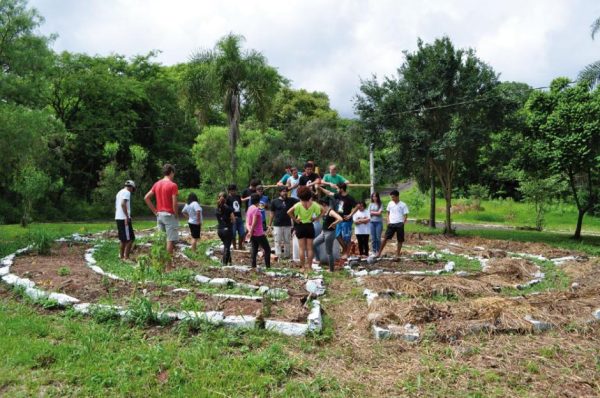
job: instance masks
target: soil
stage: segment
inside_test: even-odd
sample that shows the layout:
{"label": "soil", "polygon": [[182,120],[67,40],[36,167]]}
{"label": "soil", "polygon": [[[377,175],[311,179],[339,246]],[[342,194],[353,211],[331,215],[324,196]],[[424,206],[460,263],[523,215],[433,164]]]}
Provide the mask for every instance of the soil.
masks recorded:
{"label": "soil", "polygon": [[254,269],[247,272],[242,272],[229,269],[221,269],[218,267],[204,267],[198,270],[204,276],[212,278],[222,277],[232,279],[238,282],[258,286],[262,286],[275,287],[288,289],[290,295],[305,295],[306,291],[304,287],[306,283],[304,279],[296,277],[272,277],[264,274],[264,272],[258,272]]}
{"label": "soil", "polygon": [[446,262],[438,261],[417,260],[407,257],[401,257],[397,261],[389,260],[380,260],[373,264],[369,264],[365,262],[361,262],[357,269],[373,270],[378,269],[386,271],[395,272],[422,271],[432,271],[442,269]]}
{"label": "soil", "polygon": [[[43,256],[31,253],[16,257],[10,271],[20,277],[31,279],[42,290],[65,293],[84,302],[95,303],[111,303],[125,306],[134,296],[144,296],[156,303],[160,303],[162,309],[179,309],[183,300],[190,294],[195,294],[197,302],[201,303],[202,311],[223,311],[226,315],[247,315],[258,316],[263,313],[263,302],[215,297],[200,291],[191,289],[191,293],[175,291],[175,287],[165,287],[161,289],[154,284],[135,285],[127,281],[112,280],[94,272],[85,264],[84,254],[89,245],[63,243],[54,245],[50,254]],[[302,305],[307,295],[291,289],[288,300],[270,302],[271,318],[288,321],[305,322],[309,311]],[[270,287],[285,287],[275,283],[280,278],[272,278]],[[61,276],[58,271],[64,268],[69,270],[69,275]],[[293,283],[289,281],[290,288]]]}

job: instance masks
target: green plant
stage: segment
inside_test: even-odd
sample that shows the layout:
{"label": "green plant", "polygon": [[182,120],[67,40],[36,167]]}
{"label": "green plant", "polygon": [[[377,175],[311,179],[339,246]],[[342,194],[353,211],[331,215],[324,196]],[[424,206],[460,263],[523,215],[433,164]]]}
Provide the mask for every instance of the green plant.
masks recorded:
{"label": "green plant", "polygon": [[472,200],[476,210],[480,211],[484,209],[481,208],[481,201],[487,199],[489,196],[489,189],[483,185],[477,184],[469,185],[468,192],[469,190],[469,196]]}
{"label": "green plant", "polygon": [[156,312],[153,307],[152,302],[148,298],[144,297],[134,297],[130,300],[126,318],[128,322],[137,326],[142,326],[158,324],[159,322],[159,318]]}
{"label": "green plant", "polygon": [[71,273],[71,271],[69,267],[63,266],[64,267],[60,267],[57,271],[57,274],[60,276],[69,276]]}
{"label": "green plant", "polygon": [[181,304],[181,308],[184,310],[191,311],[203,311],[205,307],[204,302],[198,301],[198,300],[195,294],[189,294],[182,300]]}
{"label": "green plant", "polygon": [[53,241],[53,237],[48,233],[41,229],[39,229],[29,233],[29,243],[39,255],[48,255],[50,254]]}

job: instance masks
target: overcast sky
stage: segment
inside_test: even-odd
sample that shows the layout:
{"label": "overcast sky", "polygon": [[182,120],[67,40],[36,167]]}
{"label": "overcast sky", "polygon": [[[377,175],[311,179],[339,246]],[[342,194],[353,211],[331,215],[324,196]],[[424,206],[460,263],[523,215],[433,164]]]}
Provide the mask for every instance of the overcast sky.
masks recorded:
{"label": "overcast sky", "polygon": [[45,19],[41,32],[59,34],[53,49],[104,55],[115,53],[127,55],[144,54],[153,49],[162,51],[157,60],[167,65],[187,61],[194,50],[212,48],[218,39],[230,32],[245,35],[247,47],[261,51],[271,64],[292,82],[292,87],[327,92],[333,105],[343,116],[352,117],[352,99],[357,93],[361,78],[394,74],[403,61],[403,50],[414,51],[418,36],[427,42],[447,34],[457,46],[474,48],[481,59],[489,64],[500,74],[501,80],[522,81],[534,86],[546,86],[554,77],[563,76],[574,78],[585,65],[600,58],[600,37],[593,41],[590,36],[590,24],[600,13],[600,0],[412,0],[335,0],[272,0],[268,1],[236,0],[211,1],[193,0],[30,0],[30,5],[38,9]]}

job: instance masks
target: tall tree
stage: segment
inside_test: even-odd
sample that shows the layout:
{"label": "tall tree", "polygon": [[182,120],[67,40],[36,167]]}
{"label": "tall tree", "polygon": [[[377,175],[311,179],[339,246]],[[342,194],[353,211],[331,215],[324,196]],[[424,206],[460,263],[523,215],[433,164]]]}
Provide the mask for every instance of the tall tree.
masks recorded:
{"label": "tall tree", "polygon": [[[588,65],[580,72],[578,76],[578,80],[583,81],[588,83],[590,87],[594,87],[600,80],[600,60],[592,63]],[[591,34],[592,39],[595,39],[596,34],[600,31],[600,17],[595,19],[590,28]]]}
{"label": "tall tree", "polygon": [[265,57],[260,53],[254,50],[242,50],[241,45],[244,38],[239,35],[229,34],[218,41],[213,51],[202,51],[194,54],[186,77],[186,93],[189,104],[194,110],[201,124],[204,124],[214,107],[220,105],[227,116],[231,159],[231,170],[235,177],[237,173],[237,156],[236,149],[240,134],[240,124],[243,109],[250,109],[258,120],[266,124],[269,118],[272,107],[273,99],[280,87],[283,80],[275,68],[269,66]]}
{"label": "tall tree", "polygon": [[537,157],[543,161],[551,171],[562,176],[568,183],[578,210],[578,218],[574,238],[580,239],[584,215],[600,203],[600,88],[590,92],[585,81],[571,87],[568,78],[558,78],[553,81],[549,92],[534,92],[526,104],[531,137]]}
{"label": "tall tree", "polygon": [[428,44],[418,41],[418,49],[413,53],[405,52],[406,62],[399,68],[397,79],[388,78],[383,82],[384,93],[382,97],[385,111],[379,114],[385,125],[394,131],[390,144],[398,146],[413,167],[417,165],[426,169],[414,174],[426,175],[430,171],[436,176],[442,188],[446,202],[445,232],[452,233],[451,215],[452,193],[457,173],[476,158],[479,150],[488,140],[490,131],[500,119],[494,114],[491,100],[493,91],[498,83],[497,76],[491,68],[476,57],[473,50],[455,49],[448,36]]}

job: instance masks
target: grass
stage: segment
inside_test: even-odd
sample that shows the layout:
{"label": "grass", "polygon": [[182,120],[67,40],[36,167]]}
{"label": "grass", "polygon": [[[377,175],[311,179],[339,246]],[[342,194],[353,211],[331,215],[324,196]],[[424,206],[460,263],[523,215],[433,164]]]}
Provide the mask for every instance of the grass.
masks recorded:
{"label": "grass", "polygon": [[[479,224],[494,224],[503,226],[530,227],[535,226],[535,213],[530,204],[523,202],[516,202],[510,199],[497,199],[493,200],[481,200],[482,211],[477,211],[472,209],[464,212],[453,213],[452,218],[453,222]],[[578,214],[575,204],[557,202],[550,205],[545,217],[545,229],[549,231],[559,231],[569,233],[574,233]],[[429,198],[425,197],[424,206],[417,212],[410,208],[415,197],[419,195],[416,187],[400,194],[401,200],[408,204],[411,211],[410,218],[429,219]],[[583,222],[583,232],[600,233],[600,217],[585,215]],[[436,204],[436,220],[442,222],[445,218],[445,200],[437,197]],[[452,201],[453,208],[469,208],[473,200],[463,198],[457,198]],[[381,199],[386,206],[391,198],[387,196]]]}

